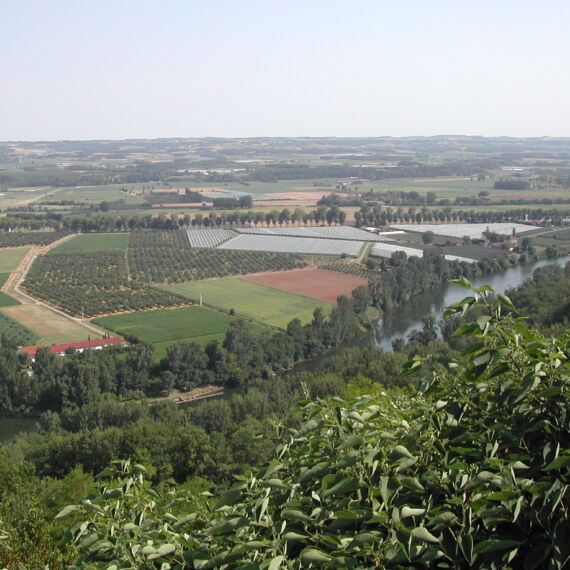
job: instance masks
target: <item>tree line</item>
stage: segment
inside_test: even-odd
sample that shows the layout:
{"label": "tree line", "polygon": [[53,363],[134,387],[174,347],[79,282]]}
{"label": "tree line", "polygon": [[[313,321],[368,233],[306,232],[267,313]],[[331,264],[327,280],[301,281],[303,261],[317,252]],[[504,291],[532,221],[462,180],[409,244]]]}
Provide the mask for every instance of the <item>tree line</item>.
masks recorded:
{"label": "tree line", "polygon": [[482,211],[453,209],[449,207],[441,208],[414,207],[404,208],[385,207],[379,206],[364,206],[355,213],[355,221],[357,226],[381,226],[396,223],[422,223],[429,222],[452,223],[480,223],[540,221],[544,224],[561,225],[564,219],[570,216],[570,210],[534,208],[516,208],[505,211]]}

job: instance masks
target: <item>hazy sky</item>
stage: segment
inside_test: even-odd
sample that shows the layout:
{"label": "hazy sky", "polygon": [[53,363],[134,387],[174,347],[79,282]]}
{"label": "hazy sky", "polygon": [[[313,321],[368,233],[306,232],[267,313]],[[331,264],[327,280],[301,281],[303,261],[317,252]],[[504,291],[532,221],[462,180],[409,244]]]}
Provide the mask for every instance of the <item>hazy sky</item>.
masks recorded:
{"label": "hazy sky", "polygon": [[207,0],[200,1],[100,0],[0,0],[0,140],[136,138],[210,136],[355,136],[459,134],[530,136],[570,136],[570,0],[475,0],[298,0]]}

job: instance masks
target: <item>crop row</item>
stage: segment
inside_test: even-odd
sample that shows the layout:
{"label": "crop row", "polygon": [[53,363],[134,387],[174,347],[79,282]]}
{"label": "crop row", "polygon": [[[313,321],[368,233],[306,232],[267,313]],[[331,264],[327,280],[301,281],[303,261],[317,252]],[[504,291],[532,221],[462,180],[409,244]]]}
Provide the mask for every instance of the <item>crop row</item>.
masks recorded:
{"label": "crop row", "polygon": [[208,249],[189,249],[176,252],[163,251],[155,249],[137,249],[128,252],[132,278],[139,281],[157,283],[189,281],[208,278],[267,271],[274,271],[298,268],[305,265],[302,257],[290,254],[286,255],[273,253],[244,251],[232,252]]}
{"label": "crop row", "polygon": [[180,305],[187,302],[182,298],[167,292],[157,290],[139,282],[130,279],[125,254],[121,252],[99,252],[88,254],[62,254],[55,256],[41,256],[36,260],[26,278],[24,285],[30,294],[50,302],[73,314],[89,316],[114,312]]}
{"label": "crop row", "polygon": [[0,248],[5,247],[16,247],[28,245],[47,245],[68,234],[68,231],[24,232],[15,231],[11,232],[0,232]]}
{"label": "crop row", "polygon": [[350,263],[339,261],[339,262],[323,264],[319,268],[321,269],[344,273],[350,275],[368,279],[373,279],[378,277],[378,272],[369,269],[362,264]]}
{"label": "crop row", "polygon": [[142,283],[155,283],[178,282],[257,272],[284,270],[302,267],[306,264],[300,255],[263,252],[237,251],[225,251],[217,249],[190,248],[185,232],[179,231],[141,231],[132,233],[128,251],[128,264],[131,278]]}

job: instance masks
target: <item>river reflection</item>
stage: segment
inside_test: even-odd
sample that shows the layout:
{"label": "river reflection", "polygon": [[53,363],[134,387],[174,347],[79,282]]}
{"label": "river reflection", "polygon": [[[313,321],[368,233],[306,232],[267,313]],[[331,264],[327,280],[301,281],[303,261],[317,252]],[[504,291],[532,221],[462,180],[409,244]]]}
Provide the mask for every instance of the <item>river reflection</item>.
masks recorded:
{"label": "river reflection", "polygon": [[[374,337],[375,345],[387,351],[392,351],[391,342],[398,338],[406,339],[411,332],[423,328],[422,319],[431,314],[437,320],[441,318],[444,311],[449,305],[456,303],[468,295],[468,290],[449,284],[443,286],[415,296],[407,303],[385,314],[376,327]],[[489,285],[498,293],[503,293],[508,289],[518,286],[528,279],[537,268],[550,264],[564,265],[570,260],[570,256],[551,260],[543,260],[531,264],[519,265],[499,273],[471,279],[473,286]]]}

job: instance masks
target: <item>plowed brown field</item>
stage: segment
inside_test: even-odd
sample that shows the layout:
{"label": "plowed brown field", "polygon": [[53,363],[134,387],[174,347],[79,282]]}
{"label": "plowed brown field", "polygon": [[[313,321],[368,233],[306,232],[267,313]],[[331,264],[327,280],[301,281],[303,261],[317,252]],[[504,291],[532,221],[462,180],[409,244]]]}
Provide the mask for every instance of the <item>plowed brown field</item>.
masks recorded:
{"label": "plowed brown field", "polygon": [[243,280],[252,282],[331,303],[335,303],[339,295],[349,296],[354,289],[362,285],[366,285],[368,280],[343,273],[316,269],[300,269],[287,271],[255,274],[239,277]]}

